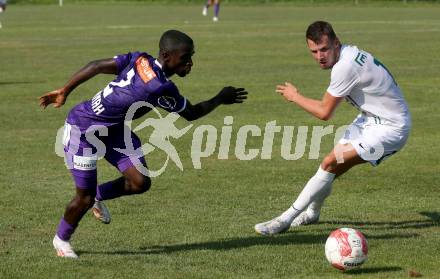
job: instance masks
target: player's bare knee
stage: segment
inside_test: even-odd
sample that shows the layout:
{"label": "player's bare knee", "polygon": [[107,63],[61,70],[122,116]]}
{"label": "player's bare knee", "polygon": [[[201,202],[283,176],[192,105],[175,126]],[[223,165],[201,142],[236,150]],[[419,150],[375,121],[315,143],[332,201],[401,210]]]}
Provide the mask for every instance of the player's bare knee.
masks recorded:
{"label": "player's bare knee", "polygon": [[321,163],[321,168],[326,171],[330,171],[335,169],[337,165],[337,163],[336,159],[332,154],[328,154],[323,160]]}
{"label": "player's bare knee", "polygon": [[151,186],[151,180],[148,176],[140,175],[139,176],[127,178],[126,183],[128,183],[132,193],[140,194],[145,192],[149,190]]}
{"label": "player's bare knee", "polygon": [[151,185],[151,179],[147,176],[142,176],[142,180],[140,184],[137,186],[141,186],[139,187],[140,193],[142,193],[146,192],[150,189]]}

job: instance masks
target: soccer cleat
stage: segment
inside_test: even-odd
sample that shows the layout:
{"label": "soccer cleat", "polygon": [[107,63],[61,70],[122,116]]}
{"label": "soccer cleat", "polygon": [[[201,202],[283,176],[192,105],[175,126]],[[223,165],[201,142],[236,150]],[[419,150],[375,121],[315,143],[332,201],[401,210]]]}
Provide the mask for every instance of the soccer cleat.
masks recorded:
{"label": "soccer cleat", "polygon": [[272,235],[280,233],[287,231],[290,227],[290,223],[286,222],[284,222],[278,217],[263,223],[256,224],[254,228],[257,233],[264,235]]}
{"label": "soccer cleat", "polygon": [[202,15],[205,16],[207,16],[208,12],[208,11],[207,7],[204,7],[202,11]]}
{"label": "soccer cleat", "polygon": [[109,211],[105,205],[102,201],[95,200],[95,202],[92,208],[93,216],[94,214],[95,218],[105,224],[109,224],[111,221],[111,216]]}
{"label": "soccer cleat", "polygon": [[320,216],[319,212],[317,213],[311,213],[307,210],[303,212],[298,216],[294,219],[290,226],[291,227],[296,227],[300,226],[313,224],[318,222]]}
{"label": "soccer cleat", "polygon": [[219,18],[217,17],[213,17],[212,21],[213,19],[213,22],[218,22],[219,20]]}
{"label": "soccer cleat", "polygon": [[53,245],[57,253],[57,256],[62,257],[68,258],[72,258],[76,259],[79,257],[78,256],[73,250],[73,249],[68,241],[61,240],[56,234],[53,240]]}

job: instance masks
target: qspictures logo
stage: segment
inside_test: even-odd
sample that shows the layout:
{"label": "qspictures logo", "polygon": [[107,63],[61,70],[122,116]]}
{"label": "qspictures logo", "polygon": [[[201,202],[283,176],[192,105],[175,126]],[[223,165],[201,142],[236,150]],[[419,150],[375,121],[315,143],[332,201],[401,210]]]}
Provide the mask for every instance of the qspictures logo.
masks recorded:
{"label": "qspictures logo", "polygon": [[[146,102],[135,102],[127,111],[124,124],[124,138],[125,148],[114,148],[114,150],[128,157],[136,168],[144,175],[154,177],[161,175],[166,169],[170,162],[174,163],[182,172],[186,166],[182,164],[178,151],[169,139],[177,140],[192,130],[191,150],[190,154],[193,169],[202,169],[202,159],[214,156],[217,149],[217,160],[227,160],[235,156],[236,159],[244,161],[255,160],[269,160],[279,156],[286,160],[297,160],[305,157],[307,144],[309,146],[308,159],[317,160],[320,154],[322,138],[326,136],[333,136],[336,145],[341,137],[346,136],[351,133],[358,133],[357,129],[352,129],[346,125],[336,128],[332,125],[324,126],[278,126],[276,120],[268,121],[263,127],[253,124],[234,127],[234,116],[224,116],[223,126],[219,128],[213,125],[202,125],[195,127],[191,124],[179,129],[176,125],[176,121],[180,116],[175,113],[169,113],[164,116],[153,106]],[[86,166],[90,169],[96,168],[96,161],[104,157],[107,150],[106,146],[98,137],[108,136],[108,127],[97,125],[89,127],[85,132],[76,127],[67,123],[59,129],[56,138],[55,151],[58,156],[65,158],[67,168],[82,169]],[[141,163],[140,158],[156,150],[165,153],[167,159],[158,167],[148,168]],[[133,145],[132,132],[137,132],[147,127],[153,127],[147,143],[137,147]],[[382,157],[385,149],[381,146],[367,147],[362,145],[362,148],[367,149],[367,159],[376,160]],[[136,127],[132,127],[132,121],[137,110],[145,107],[151,110],[146,119]],[[261,139],[261,148],[250,148],[247,143],[251,137]],[[277,137],[281,137],[280,154],[274,154],[274,142]],[[342,148],[336,154],[337,162],[343,162],[343,153],[347,151]],[[87,148],[81,147],[81,141],[87,141]],[[67,158],[69,154],[74,156],[73,163]],[[234,151],[231,147],[233,138],[235,139]],[[294,142],[295,129],[296,131],[296,141]],[[237,131],[233,137],[233,130]]]}

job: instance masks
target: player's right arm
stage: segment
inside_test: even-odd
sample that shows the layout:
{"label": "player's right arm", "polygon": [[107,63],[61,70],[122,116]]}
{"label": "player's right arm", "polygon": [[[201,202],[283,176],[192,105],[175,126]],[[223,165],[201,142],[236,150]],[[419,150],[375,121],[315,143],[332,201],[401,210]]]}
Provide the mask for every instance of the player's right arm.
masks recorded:
{"label": "player's right arm", "polygon": [[223,88],[219,93],[212,98],[194,105],[192,105],[188,100],[184,110],[178,113],[188,121],[192,121],[200,118],[206,115],[212,111],[217,107],[221,105],[229,105],[239,103],[241,103],[248,98],[247,97],[248,92],[243,88],[237,88],[230,86]]}
{"label": "player's right arm", "polygon": [[76,87],[98,74],[118,74],[118,66],[116,61],[112,58],[108,59],[105,59],[93,61],[89,63],[74,74],[64,86],[60,88],[53,91],[47,93],[39,98],[39,102],[41,107],[46,108],[49,104],[53,104],[55,108],[61,107],[65,102],[68,96]]}
{"label": "player's right arm", "polygon": [[321,100],[317,100],[306,97],[301,94],[295,86],[287,82],[283,85],[278,85],[276,91],[282,95],[287,101],[294,102],[303,109],[319,119],[326,121],[331,118],[336,108],[339,104],[342,101],[343,97],[336,97],[332,96],[329,92],[325,92],[325,93]]}

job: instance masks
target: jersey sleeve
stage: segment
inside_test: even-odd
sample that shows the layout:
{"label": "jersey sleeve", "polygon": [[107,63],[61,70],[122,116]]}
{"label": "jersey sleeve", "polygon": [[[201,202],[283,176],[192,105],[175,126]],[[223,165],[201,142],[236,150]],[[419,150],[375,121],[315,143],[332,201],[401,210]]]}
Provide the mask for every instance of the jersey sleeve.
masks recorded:
{"label": "jersey sleeve", "polygon": [[352,89],[358,84],[360,80],[359,75],[356,70],[354,65],[353,67],[350,63],[345,63],[341,64],[338,64],[333,67],[331,74],[331,79],[330,84],[327,90],[328,93],[335,97],[343,97],[349,95]]}
{"label": "jersey sleeve", "polygon": [[118,74],[123,71],[130,62],[132,57],[132,53],[126,53],[128,54],[123,54],[114,56],[113,58],[117,64],[117,72]]}
{"label": "jersey sleeve", "polygon": [[187,102],[186,98],[184,97],[180,94],[178,89],[174,83],[170,81],[169,81],[164,84],[162,89],[161,91],[161,95],[158,99],[158,105],[162,108],[169,112],[173,112],[178,113],[184,110],[186,106]]}

